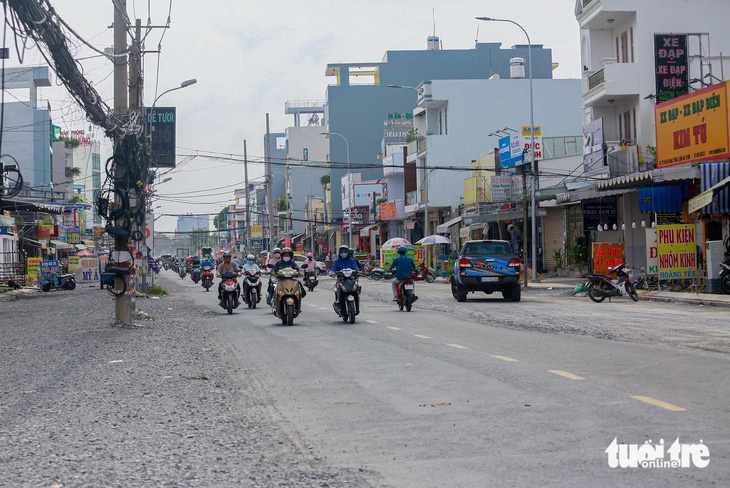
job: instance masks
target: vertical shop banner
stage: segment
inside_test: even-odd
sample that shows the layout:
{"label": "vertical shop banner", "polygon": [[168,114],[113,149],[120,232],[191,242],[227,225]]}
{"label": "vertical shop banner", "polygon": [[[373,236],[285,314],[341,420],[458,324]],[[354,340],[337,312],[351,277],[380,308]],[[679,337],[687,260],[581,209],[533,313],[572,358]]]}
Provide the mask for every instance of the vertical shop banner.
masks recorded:
{"label": "vertical shop banner", "polygon": [[81,244],[81,226],[74,226],[67,229],[66,240],[68,244],[76,245]]}
{"label": "vertical shop banner", "polygon": [[263,226],[261,225],[252,225],[251,228],[251,237],[255,239],[258,239],[263,238]]}
{"label": "vertical shop banner", "polygon": [[40,266],[41,282],[45,279],[49,279],[52,272],[53,273],[60,273],[60,264],[59,260],[49,260],[40,262]]}
{"label": "vertical shop banner", "polygon": [[78,256],[69,256],[68,259],[68,269],[69,273],[75,273],[76,271],[80,269],[80,257]]}
{"label": "vertical shop banner", "polygon": [[623,263],[624,261],[624,245],[621,243],[592,243],[593,273],[607,274],[609,270]]}
{"label": "vertical shop banner", "polygon": [[27,258],[27,271],[28,279],[31,285],[36,286],[40,285],[40,264],[43,258]]}
{"label": "vertical shop banner", "polygon": [[677,34],[654,34],[655,70],[655,81],[657,104],[689,93],[689,77],[687,43],[687,35]]}
{"label": "vertical shop banner", "polygon": [[658,246],[657,228],[646,228],[646,270],[648,275],[658,275],[659,271]]}
{"label": "vertical shop banner", "polygon": [[77,282],[98,282],[100,278],[100,260],[97,258],[80,258],[79,269],[76,273]]}
{"label": "vertical shop banner", "polygon": [[696,224],[683,224],[677,225],[657,226],[659,272],[659,279],[684,279],[695,278],[697,267]]}

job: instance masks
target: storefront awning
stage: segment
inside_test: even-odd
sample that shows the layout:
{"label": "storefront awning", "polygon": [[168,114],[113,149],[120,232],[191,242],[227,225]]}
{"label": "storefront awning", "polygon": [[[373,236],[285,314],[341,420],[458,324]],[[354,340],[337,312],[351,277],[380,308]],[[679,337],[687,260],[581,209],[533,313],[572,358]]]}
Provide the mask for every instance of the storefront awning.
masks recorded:
{"label": "storefront awning", "polygon": [[460,216],[456,218],[446,222],[437,226],[436,233],[447,233],[449,232],[449,228],[460,223],[464,217]]}
{"label": "storefront awning", "polygon": [[4,199],[0,200],[0,209],[12,211],[24,211],[45,213],[52,214],[62,214],[64,210],[63,206],[54,204],[27,201],[11,198]]}
{"label": "storefront awning", "polygon": [[370,231],[378,227],[379,227],[380,223],[375,223],[377,224],[372,224],[367,226],[360,230],[360,236],[363,237],[369,237],[370,233]]}
{"label": "storefront awning", "polygon": [[[475,223],[485,223],[502,221],[513,220],[523,220],[523,210],[518,210],[516,211],[498,212],[476,216],[473,221]],[[538,208],[536,211],[536,217],[543,217],[546,215],[546,211]],[[529,219],[532,215],[531,209],[528,213],[528,217]],[[474,224],[470,225],[470,230],[475,229]]]}
{"label": "storefront awning", "polygon": [[730,176],[730,162],[720,162],[718,163],[701,164],[701,187],[703,192],[711,189],[716,185],[718,185],[714,192],[714,196],[711,203],[703,208],[703,213],[710,214],[725,213],[730,212],[730,188],[727,187],[721,188],[718,184]]}
{"label": "storefront awning", "polygon": [[19,236],[19,239],[29,245],[33,247],[42,248],[42,244],[40,241],[28,238],[29,237]]}
{"label": "storefront awning", "polygon": [[63,241],[57,240],[50,240],[50,244],[60,250],[72,249],[74,247],[73,246]]}
{"label": "storefront awning", "polygon": [[643,171],[608,179],[598,181],[596,185],[597,190],[601,191],[643,187],[660,183],[693,179],[700,178],[700,172],[698,167],[688,163],[681,165],[649,171]]}

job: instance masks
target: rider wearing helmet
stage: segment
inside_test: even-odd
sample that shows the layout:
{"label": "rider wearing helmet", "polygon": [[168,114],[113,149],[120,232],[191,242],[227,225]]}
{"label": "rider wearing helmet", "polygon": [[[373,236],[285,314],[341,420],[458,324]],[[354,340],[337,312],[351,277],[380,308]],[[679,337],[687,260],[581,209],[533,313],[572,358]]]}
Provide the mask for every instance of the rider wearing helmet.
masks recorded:
{"label": "rider wearing helmet", "polygon": [[[412,277],[416,266],[414,261],[411,257],[407,256],[407,248],[404,246],[400,246],[397,251],[399,256],[392,261],[391,268],[396,270],[396,276],[393,278],[392,283],[393,301],[397,301],[397,293],[398,295],[397,287],[403,279],[410,276]],[[414,295],[414,302],[418,297]]]}
{"label": "rider wearing helmet", "polygon": [[[272,270],[272,274],[275,275],[279,271],[286,268],[290,268],[298,272],[299,268],[293,258],[294,254],[290,247],[285,247],[280,251],[281,258],[274,266]],[[301,299],[306,296],[306,291],[300,282]]]}
{"label": "rider wearing helmet", "polygon": [[[246,263],[242,266],[243,273],[250,271],[255,271],[260,272],[261,270],[255,262],[255,258],[253,254],[248,254],[246,258]],[[247,282],[244,278],[243,283],[243,296],[246,297],[248,296],[247,291]]]}
{"label": "rider wearing helmet", "polygon": [[281,256],[281,250],[277,247],[272,250],[272,254],[269,259],[267,263],[267,264],[271,264],[274,265],[280,260]]}
{"label": "rider wearing helmet", "polygon": [[331,275],[335,275],[337,271],[344,269],[352,269],[358,271],[359,267],[355,259],[350,255],[350,251],[348,247],[342,244],[338,250],[338,254],[337,258],[334,262],[332,268],[330,272]]}
{"label": "rider wearing helmet", "polygon": [[[228,271],[236,273],[239,277],[241,273],[240,269],[236,263],[232,262],[232,256],[231,251],[225,250],[222,254],[223,261],[218,267],[216,271],[216,276],[219,277],[225,272]],[[223,283],[223,279],[219,282],[218,293],[218,297],[220,301],[221,295]]]}
{"label": "rider wearing helmet", "polygon": [[314,260],[313,256],[314,255],[310,252],[306,254],[307,258],[302,264],[302,270],[305,272],[315,272],[318,264],[316,260]]}
{"label": "rider wearing helmet", "polygon": [[210,254],[206,254],[208,255],[205,255],[201,264],[203,266],[207,266],[214,267],[214,261],[211,255]]}

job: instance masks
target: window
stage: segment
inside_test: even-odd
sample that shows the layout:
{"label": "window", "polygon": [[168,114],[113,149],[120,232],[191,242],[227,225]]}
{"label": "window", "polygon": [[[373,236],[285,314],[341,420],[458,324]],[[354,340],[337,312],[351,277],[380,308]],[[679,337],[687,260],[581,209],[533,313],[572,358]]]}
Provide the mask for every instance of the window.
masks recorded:
{"label": "window", "polygon": [[92,174],[92,186],[95,190],[101,186],[101,177],[100,173],[96,172],[95,172],[93,173]]}
{"label": "window", "polygon": [[443,135],[444,132],[443,127],[443,112],[439,110],[438,114],[439,134],[439,135]]}
{"label": "window", "polygon": [[636,110],[635,107],[631,109],[618,114],[619,131],[620,145],[632,145],[636,144]]}
{"label": "window", "polygon": [[448,107],[444,107],[444,121],[445,135],[448,135]]}
{"label": "window", "polygon": [[96,170],[100,170],[100,155],[98,154],[92,154],[92,169]]}
{"label": "window", "polygon": [[616,54],[617,62],[624,63],[634,62],[634,50],[633,27],[631,27],[616,37]]}

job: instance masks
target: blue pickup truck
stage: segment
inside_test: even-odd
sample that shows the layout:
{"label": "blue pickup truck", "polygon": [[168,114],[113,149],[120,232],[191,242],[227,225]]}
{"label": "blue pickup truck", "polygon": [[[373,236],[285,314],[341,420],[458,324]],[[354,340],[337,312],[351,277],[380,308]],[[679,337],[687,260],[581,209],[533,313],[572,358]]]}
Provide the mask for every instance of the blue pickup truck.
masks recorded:
{"label": "blue pickup truck", "polygon": [[505,299],[515,302],[519,302],[521,298],[520,275],[520,257],[513,251],[510,241],[496,240],[473,240],[465,243],[455,263],[454,272],[450,279],[453,296],[460,302],[465,302],[469,292],[482,291],[489,294],[499,290]]}

